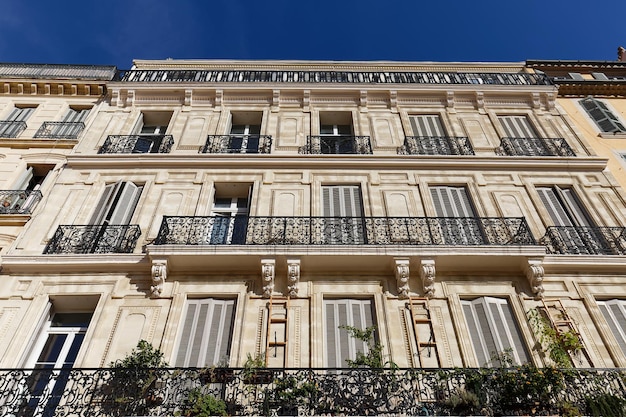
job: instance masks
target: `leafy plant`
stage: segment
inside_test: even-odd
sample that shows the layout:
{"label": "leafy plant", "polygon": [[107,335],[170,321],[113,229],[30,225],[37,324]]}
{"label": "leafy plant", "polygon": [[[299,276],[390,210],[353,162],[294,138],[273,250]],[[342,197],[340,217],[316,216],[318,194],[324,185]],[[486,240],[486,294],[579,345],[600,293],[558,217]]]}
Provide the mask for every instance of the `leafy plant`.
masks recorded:
{"label": "leafy plant", "polygon": [[284,415],[298,415],[298,406],[312,405],[319,392],[319,388],[313,380],[309,380],[292,375],[289,375],[277,380],[273,388],[267,392],[265,397],[267,404],[265,404],[266,414],[269,414],[269,410],[272,406],[279,407],[279,414]]}
{"label": "leafy plant", "polygon": [[626,417],[626,399],[623,398],[616,395],[605,393],[600,394],[586,399],[586,409],[588,415],[596,417]]}
{"label": "leafy plant", "polygon": [[452,414],[459,415],[474,415],[481,410],[481,402],[477,394],[471,391],[464,390],[462,389],[453,394],[444,401],[444,405]]}
{"label": "leafy plant", "polygon": [[394,369],[398,366],[392,361],[385,361],[383,353],[384,346],[375,340],[376,326],[371,326],[364,329],[360,329],[352,326],[340,326],[339,328],[347,331],[350,337],[352,337],[366,344],[367,348],[367,353],[365,353],[358,351],[354,360],[346,359],[348,366],[352,368],[356,368],[365,367],[373,369],[391,368]]}
{"label": "leafy plant", "polygon": [[571,368],[573,365],[571,356],[580,352],[583,347],[578,334],[572,329],[560,332],[555,329],[544,315],[540,312],[538,308],[532,308],[527,314],[531,325],[537,337],[542,350],[543,350],[557,367],[566,368]]}
{"label": "leafy plant", "polygon": [[189,392],[187,399],[183,403],[183,409],[181,413],[177,413],[178,416],[193,417],[225,416],[228,415],[226,411],[226,403],[222,400],[217,398],[211,394],[203,393],[198,387]]}
{"label": "leafy plant", "polygon": [[247,358],[243,365],[243,372],[244,382],[248,384],[252,384],[267,383],[271,381],[272,377],[272,372],[266,369],[265,356],[264,354],[258,354],[253,357],[249,352]]}

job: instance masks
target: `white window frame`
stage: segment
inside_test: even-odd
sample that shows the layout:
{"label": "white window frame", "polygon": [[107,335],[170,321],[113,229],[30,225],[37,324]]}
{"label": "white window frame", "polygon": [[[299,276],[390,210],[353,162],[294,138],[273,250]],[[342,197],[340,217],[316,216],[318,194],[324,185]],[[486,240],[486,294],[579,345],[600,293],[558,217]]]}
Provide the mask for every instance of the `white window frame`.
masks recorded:
{"label": "white window frame", "polygon": [[[626,300],[620,299],[612,299],[608,300],[597,300],[597,304],[600,310],[623,354],[626,355]],[[617,316],[615,310],[618,310],[618,315],[621,314],[621,318]]]}

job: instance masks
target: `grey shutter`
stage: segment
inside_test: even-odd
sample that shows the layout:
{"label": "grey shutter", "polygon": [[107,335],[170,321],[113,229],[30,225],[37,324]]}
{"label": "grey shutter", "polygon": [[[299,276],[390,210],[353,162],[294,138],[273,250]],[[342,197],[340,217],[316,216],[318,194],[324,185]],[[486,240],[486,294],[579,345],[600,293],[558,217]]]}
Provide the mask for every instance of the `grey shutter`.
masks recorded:
{"label": "grey shutter", "polygon": [[97,206],[96,210],[92,216],[89,224],[117,224],[121,225],[129,223],[143,187],[137,186],[131,182],[118,182],[106,186]]}
{"label": "grey shutter", "polygon": [[360,186],[322,186],[322,200],[323,211],[322,215],[325,217],[361,217],[363,212],[362,205]]}
{"label": "grey shutter", "polygon": [[465,187],[436,186],[430,188],[436,214],[439,217],[476,217],[466,189]]}
{"label": "grey shutter", "polygon": [[415,115],[410,117],[410,121],[412,128],[414,136],[433,137],[443,137],[447,136],[444,128],[441,122],[439,115]]}
{"label": "grey shutter", "polygon": [[626,132],[626,128],[604,102],[589,97],[589,98],[584,99],[579,102],[588,114],[595,122],[602,132],[613,133],[622,132]]}
{"label": "grey shutter", "polygon": [[626,356],[626,303],[624,300],[612,299],[614,300],[598,301],[598,305],[601,311],[621,349]]}
{"label": "grey shutter", "polygon": [[217,365],[228,357],[234,316],[235,300],[199,299],[201,300],[188,300],[181,336],[175,362],[176,366],[183,367],[201,367]]}
{"label": "grey shutter", "polygon": [[15,108],[11,113],[9,116],[8,120],[13,121],[26,121],[34,111],[36,109],[33,107],[28,107],[24,108]]}
{"label": "grey shutter", "polygon": [[538,135],[532,126],[530,122],[526,116],[498,116],[499,119],[502,125],[505,132],[506,137],[517,138],[534,138],[538,137]]}
{"label": "grey shutter", "polygon": [[549,213],[555,226],[589,226],[591,225],[587,215],[582,207],[579,203],[572,189],[562,189],[558,187],[539,187],[537,190],[542,201]]}
{"label": "grey shutter", "polygon": [[374,321],[371,300],[343,299],[329,300],[324,300],[327,353],[326,361],[327,367],[331,368],[346,367],[346,359],[355,359],[357,351],[365,353],[367,349],[366,344],[351,337],[345,329],[340,329],[341,326],[350,326],[362,329],[373,325]]}

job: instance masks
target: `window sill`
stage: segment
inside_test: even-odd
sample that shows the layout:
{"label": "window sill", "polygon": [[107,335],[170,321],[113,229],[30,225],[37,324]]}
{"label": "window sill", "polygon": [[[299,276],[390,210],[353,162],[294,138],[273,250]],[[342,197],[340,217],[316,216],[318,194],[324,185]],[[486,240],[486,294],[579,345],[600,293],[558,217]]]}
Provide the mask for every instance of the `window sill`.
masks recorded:
{"label": "window sill", "polygon": [[601,133],[598,135],[602,138],[607,139],[626,139],[626,132],[617,132],[615,133]]}

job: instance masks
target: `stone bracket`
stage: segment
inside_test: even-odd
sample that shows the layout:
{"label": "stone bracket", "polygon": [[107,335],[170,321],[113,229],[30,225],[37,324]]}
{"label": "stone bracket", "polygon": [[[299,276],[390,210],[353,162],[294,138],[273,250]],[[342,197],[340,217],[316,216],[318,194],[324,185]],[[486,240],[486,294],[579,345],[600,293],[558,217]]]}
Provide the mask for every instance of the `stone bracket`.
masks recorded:
{"label": "stone bracket", "polygon": [[424,295],[425,297],[430,298],[434,296],[435,288],[434,284],[436,276],[435,261],[432,259],[422,259],[420,262],[420,276],[422,280]]}
{"label": "stone bracket", "polygon": [[533,294],[538,298],[543,298],[544,289],[543,286],[544,273],[543,260],[541,259],[528,259],[527,265],[525,270],[526,276],[531,287]]}
{"label": "stone bracket", "polygon": [[400,299],[407,299],[409,296],[410,287],[409,284],[410,273],[409,258],[394,258],[394,270],[396,278],[398,289],[398,295]]}
{"label": "stone bracket", "polygon": [[298,293],[298,286],[300,279],[300,259],[287,259],[287,267],[288,275],[287,273],[288,285],[288,293],[290,297],[297,297]]}
{"label": "stone bracket", "polygon": [[151,297],[156,298],[160,297],[162,293],[164,284],[167,278],[168,272],[168,265],[167,260],[153,260],[151,269],[152,283],[153,285],[150,287],[151,291]]}
{"label": "stone bracket", "polygon": [[272,294],[274,290],[275,284],[275,259],[261,259],[261,269],[263,284],[263,297],[269,298]]}

